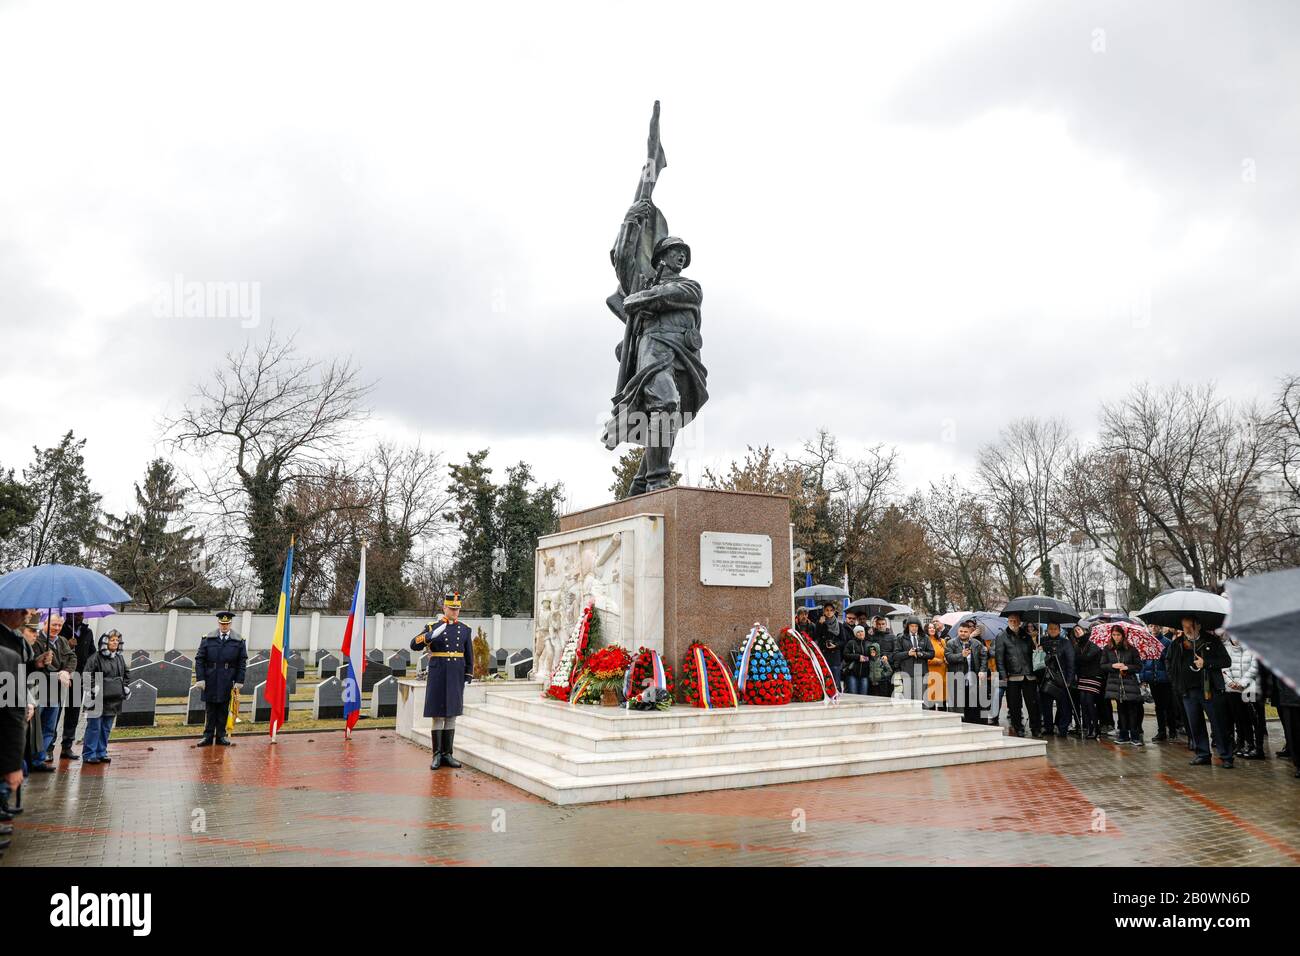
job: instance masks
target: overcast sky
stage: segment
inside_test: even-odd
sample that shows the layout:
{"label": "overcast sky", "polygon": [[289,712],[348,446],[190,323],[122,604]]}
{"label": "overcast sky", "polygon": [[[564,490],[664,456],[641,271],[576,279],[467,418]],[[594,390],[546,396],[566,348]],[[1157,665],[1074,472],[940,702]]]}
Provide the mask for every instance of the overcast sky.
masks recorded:
{"label": "overcast sky", "polygon": [[[598,441],[614,382],[620,326],[602,302],[615,285],[607,254],[637,181],[652,100],[660,98],[667,166],[655,193],[673,231],[693,245],[691,276],[703,284],[703,336],[711,399],[677,457],[689,480],[763,442],[788,450],[824,424],[850,454],[877,440],[900,446],[909,485],[968,468],[978,447],[1019,414],[1063,415],[1086,436],[1101,400],[1190,368],[1240,398],[1266,394],[1279,374],[1299,371],[1300,4],[1278,3],[895,3],[874,5],[658,3],[248,4],[0,4],[0,331],[0,466],[21,466],[70,427],[87,439],[88,468],[109,509],[122,510],[157,445],[161,419],[178,409],[224,354],[275,325],[312,356],[352,355],[375,380],[373,432],[441,447],[452,460],[488,445],[497,469],[523,457],[543,479],[564,481],[574,508],[604,501],[614,458]],[[160,315],[157,288],[178,278],[258,284],[261,322]],[[1042,376],[1039,390],[1007,377],[1007,364]]]}

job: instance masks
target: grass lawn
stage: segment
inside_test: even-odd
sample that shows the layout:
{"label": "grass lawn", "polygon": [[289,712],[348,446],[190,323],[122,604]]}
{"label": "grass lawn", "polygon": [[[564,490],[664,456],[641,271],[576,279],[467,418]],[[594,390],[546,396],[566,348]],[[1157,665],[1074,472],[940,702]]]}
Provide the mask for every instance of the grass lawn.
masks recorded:
{"label": "grass lawn", "polygon": [[[165,714],[157,716],[157,725],[152,727],[114,727],[111,740],[142,739],[183,736],[194,737],[202,736],[203,725],[185,725],[183,714]],[[317,720],[295,712],[283,728],[283,732],[308,731],[340,731],[345,729],[345,722],[342,718]],[[362,715],[356,726],[355,730],[376,729],[394,729],[395,718],[370,718]],[[254,723],[244,720],[235,725],[233,735],[269,735],[269,726],[265,723]]]}

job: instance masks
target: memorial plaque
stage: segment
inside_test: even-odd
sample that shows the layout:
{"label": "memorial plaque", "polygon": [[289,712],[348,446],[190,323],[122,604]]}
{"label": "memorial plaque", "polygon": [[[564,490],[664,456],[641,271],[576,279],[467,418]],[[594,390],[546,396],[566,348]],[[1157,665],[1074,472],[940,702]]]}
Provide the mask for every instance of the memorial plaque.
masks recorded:
{"label": "memorial plaque", "polygon": [[772,583],[772,541],[769,535],[714,532],[705,531],[700,534],[700,582],[708,586],[770,587]]}

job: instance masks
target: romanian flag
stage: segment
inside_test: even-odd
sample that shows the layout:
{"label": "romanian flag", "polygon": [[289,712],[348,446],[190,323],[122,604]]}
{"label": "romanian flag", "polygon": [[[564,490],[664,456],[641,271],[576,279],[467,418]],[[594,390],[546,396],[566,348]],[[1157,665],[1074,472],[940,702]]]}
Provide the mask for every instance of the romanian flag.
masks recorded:
{"label": "romanian flag", "polygon": [[346,727],[349,734],[358,719],[362,701],[361,693],[362,681],[366,660],[365,622],[366,616],[366,592],[365,549],[364,544],[361,551],[359,576],[342,644],[342,654],[348,664],[342,687],[343,711],[346,721]]}
{"label": "romanian flag", "polygon": [[290,627],[289,602],[294,540],[291,536],[282,582],[266,684],[266,697],[271,709],[270,724],[270,734],[273,742],[279,728],[284,724],[288,709],[288,656],[290,652]]}

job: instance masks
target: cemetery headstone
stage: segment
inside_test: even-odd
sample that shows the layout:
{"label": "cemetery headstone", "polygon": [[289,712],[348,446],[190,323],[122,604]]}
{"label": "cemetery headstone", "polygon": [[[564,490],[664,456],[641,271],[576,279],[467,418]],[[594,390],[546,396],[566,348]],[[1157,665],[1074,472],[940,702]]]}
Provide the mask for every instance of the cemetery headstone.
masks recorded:
{"label": "cemetery headstone", "polygon": [[332,654],[331,651],[324,649],[318,649],[312,654],[313,663],[319,665],[322,659]]}
{"label": "cemetery headstone", "polygon": [[333,677],[337,674],[340,663],[340,659],[331,653],[327,653],[327,655],[319,660],[318,664],[319,668],[319,675],[322,679]]}
{"label": "cemetery headstone", "polygon": [[335,676],[321,682],[315,688],[313,700],[313,714],[316,719],[337,719],[343,716],[342,684]]}
{"label": "cemetery headstone", "polygon": [[203,689],[196,685],[191,688],[187,700],[186,718],[185,723],[189,725],[203,725],[206,721],[206,715],[205,704],[202,698]]}
{"label": "cemetery headstone", "polygon": [[399,649],[388,656],[385,663],[395,675],[404,676],[410,662],[410,652],[405,649]]}
{"label": "cemetery headstone", "polygon": [[116,723],[118,727],[156,726],[156,710],[158,695],[157,689],[145,681],[136,679],[130,682],[130,696],[124,700]]}
{"label": "cemetery headstone", "polygon": [[526,679],[534,666],[532,649],[521,649],[510,655],[507,664],[507,675],[513,679]]}
{"label": "cemetery headstone", "polygon": [[133,652],[131,658],[131,667],[142,666],[151,663],[151,659],[148,651],[141,649]]}
{"label": "cemetery headstone", "polygon": [[301,652],[294,651],[289,655],[288,660],[290,670],[293,671],[296,679],[300,679],[305,677],[305,662]]}
{"label": "cemetery headstone", "polygon": [[383,664],[384,662],[384,652],[377,648],[373,648],[367,652],[366,657],[368,661]]}
{"label": "cemetery headstone", "polygon": [[166,652],[163,657],[163,660],[170,663],[178,657],[183,656],[181,651],[174,649]]}
{"label": "cemetery headstone", "polygon": [[[253,704],[253,720],[257,723],[266,723],[270,721],[271,709],[266,697],[266,683],[264,679],[262,682],[257,684],[254,691]],[[284,723],[290,723],[291,707],[285,711]]]}
{"label": "cemetery headstone", "polygon": [[372,694],[369,704],[369,713],[371,717],[395,717],[397,712],[398,689],[396,677],[389,676],[377,682],[372,689]]}
{"label": "cemetery headstone", "polygon": [[131,678],[143,680],[152,686],[161,698],[183,698],[187,696],[191,685],[192,670],[167,661],[162,661],[131,668]]}
{"label": "cemetery headstone", "polygon": [[368,662],[365,667],[362,679],[362,693],[371,691],[378,682],[392,675],[392,670],[383,663]]}

